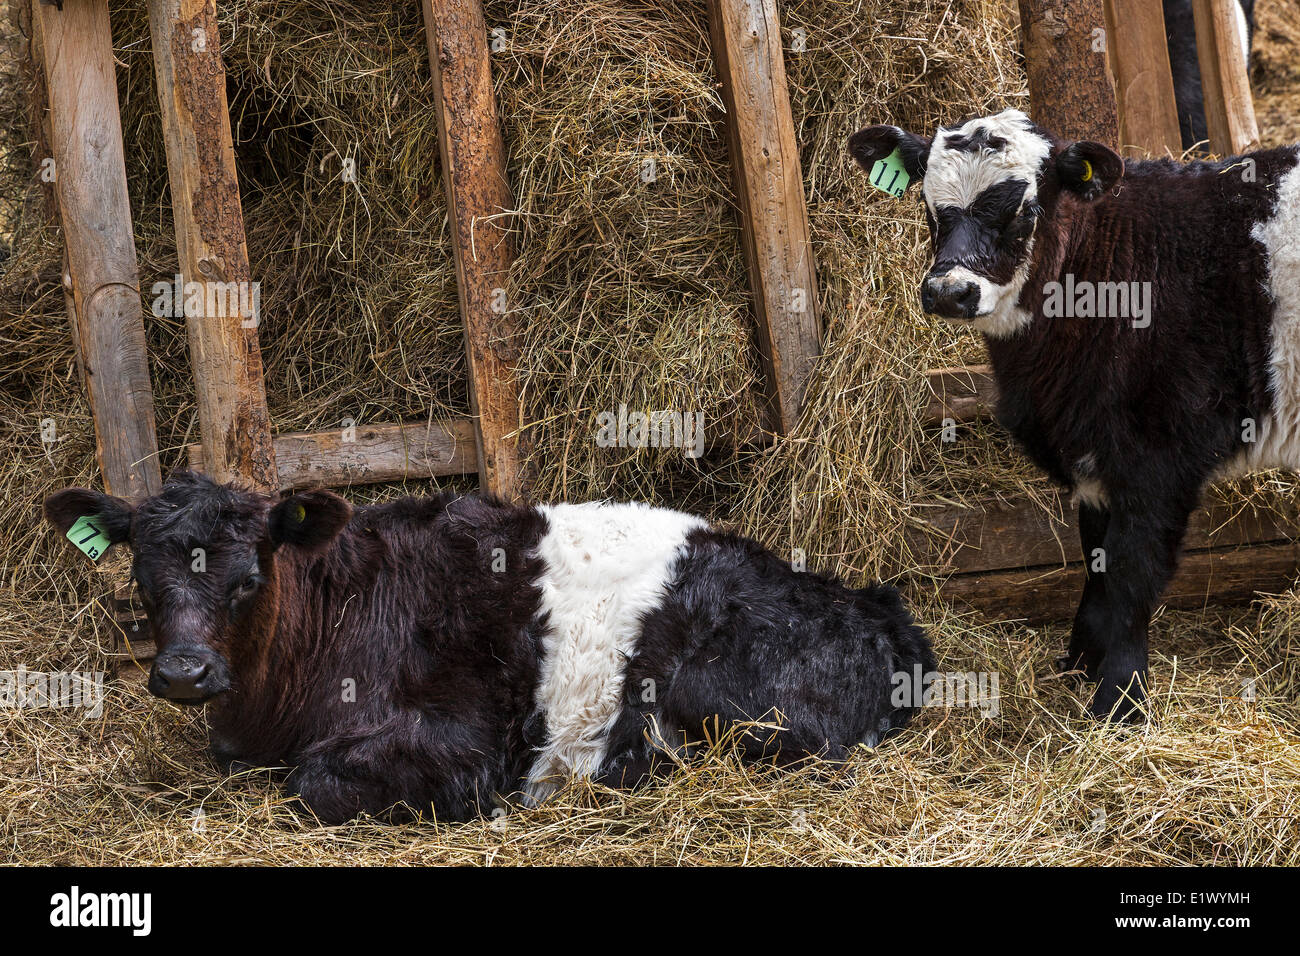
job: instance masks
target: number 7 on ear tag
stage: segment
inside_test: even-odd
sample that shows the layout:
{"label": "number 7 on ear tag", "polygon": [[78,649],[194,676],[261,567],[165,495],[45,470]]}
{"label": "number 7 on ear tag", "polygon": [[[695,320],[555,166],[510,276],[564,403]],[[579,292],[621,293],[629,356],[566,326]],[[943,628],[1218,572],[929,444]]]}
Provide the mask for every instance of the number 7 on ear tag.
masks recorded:
{"label": "number 7 on ear tag", "polygon": [[904,169],[900,149],[895,149],[890,155],[874,164],[869,177],[871,184],[877,188],[895,197],[901,197],[910,183],[911,178]]}
{"label": "number 7 on ear tag", "polygon": [[67,538],[96,563],[112,543],[105,532],[94,522],[90,516],[81,516],[72,526],[66,534]]}

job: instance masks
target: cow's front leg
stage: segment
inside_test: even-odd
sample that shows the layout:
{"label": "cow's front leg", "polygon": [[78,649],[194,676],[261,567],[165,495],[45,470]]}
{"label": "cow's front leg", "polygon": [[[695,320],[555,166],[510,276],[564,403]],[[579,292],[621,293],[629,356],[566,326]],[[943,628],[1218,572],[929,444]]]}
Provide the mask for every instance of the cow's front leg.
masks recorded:
{"label": "cow's front leg", "polygon": [[1097,675],[1098,687],[1090,710],[1096,716],[1128,721],[1141,719],[1148,679],[1147,664],[1147,638],[1150,616],[1176,568],[1183,535],[1196,498],[1194,494],[1177,499],[1113,502],[1103,544],[1105,615],[1101,641],[1103,652]]}
{"label": "cow's front leg", "polygon": [[1103,654],[1108,610],[1105,591],[1106,576],[1099,562],[1105,559],[1105,536],[1110,517],[1109,510],[1104,506],[1081,503],[1079,509],[1079,530],[1086,577],[1080,604],[1074,620],[1067,656],[1059,662],[1064,671],[1081,671],[1087,681],[1096,683]]}
{"label": "cow's front leg", "polygon": [[362,776],[339,755],[330,754],[304,759],[293,769],[287,781],[288,789],[299,797],[324,825],[335,825],[348,821],[363,813],[379,816],[387,816],[401,799],[382,782]]}

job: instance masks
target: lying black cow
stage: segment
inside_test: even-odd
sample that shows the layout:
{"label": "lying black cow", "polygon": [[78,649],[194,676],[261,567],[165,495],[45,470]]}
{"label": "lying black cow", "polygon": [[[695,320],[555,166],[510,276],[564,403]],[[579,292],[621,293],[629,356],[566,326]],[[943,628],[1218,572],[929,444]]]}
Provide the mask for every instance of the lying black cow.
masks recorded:
{"label": "lying black cow", "polygon": [[1010,109],[924,138],[890,126],[872,126],[850,136],[850,152],[869,172],[898,149],[906,174],[922,181],[935,261],[920,290],[925,310],[969,325],[983,333],[1000,394],[998,417],[1041,467],[1080,498],[1080,531],[1089,573],[1073,630],[1068,662],[1099,682],[1093,711],[1134,716],[1146,682],[1148,617],[1175,569],[1184,532],[1205,483],[1235,471],[1300,466],[1300,151],[1287,146],[1213,164],[1122,160],[1103,144],[1061,141]]}
{"label": "lying black cow", "polygon": [[632,785],[651,773],[661,752],[686,755],[714,722],[775,721],[782,729],[742,729],[742,753],[787,764],[815,754],[837,760],[858,743],[873,745],[906,722],[914,707],[893,704],[899,676],[934,670],[929,644],[891,587],[847,588],[821,573],[800,573],[751,540],[710,529],[700,518],[638,504],[515,506],[474,496],[414,498],[358,509],[325,490],[300,493],[279,501],[183,473],[138,506],[88,489],[66,489],[46,500],[46,517],[65,533],[87,515],[112,543],[130,543],[135,575],[159,652],[148,683],[152,693],[182,703],[207,703],[213,751],[220,762],[293,766],[289,784],[325,822],[399,805],[459,820],[488,809],[495,794],[544,798],[564,775],[585,773],[615,785]]}

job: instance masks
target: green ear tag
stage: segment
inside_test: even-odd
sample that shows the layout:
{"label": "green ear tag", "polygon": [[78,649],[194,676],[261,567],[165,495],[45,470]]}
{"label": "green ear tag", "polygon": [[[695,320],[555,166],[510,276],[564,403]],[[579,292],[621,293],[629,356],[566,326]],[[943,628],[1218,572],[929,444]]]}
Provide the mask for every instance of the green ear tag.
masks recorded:
{"label": "green ear tag", "polygon": [[301,524],[305,521],[306,515],[305,507],[300,503],[295,505],[292,514],[293,520],[295,524]]}
{"label": "green ear tag", "polygon": [[71,541],[84,553],[94,561],[98,561],[110,546],[112,542],[96,521],[89,516],[81,516],[72,526],[65,536]]}
{"label": "green ear tag", "polygon": [[869,177],[871,184],[877,188],[895,197],[901,197],[910,183],[911,178],[904,169],[900,150],[896,149],[890,155],[874,164]]}

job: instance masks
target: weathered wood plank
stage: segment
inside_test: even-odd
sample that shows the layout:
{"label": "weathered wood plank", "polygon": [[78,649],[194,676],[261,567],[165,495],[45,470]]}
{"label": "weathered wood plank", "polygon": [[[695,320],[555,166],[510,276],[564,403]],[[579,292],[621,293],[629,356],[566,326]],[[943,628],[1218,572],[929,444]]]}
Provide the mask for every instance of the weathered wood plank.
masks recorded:
{"label": "weathered wood plank", "polygon": [[131,581],[117,587],[109,600],[109,622],[115,629],[114,634],[115,642],[113,648],[105,654],[114,673],[119,679],[142,685],[147,681],[149,670],[157,652],[155,643],[150,636],[145,612]]}
{"label": "weathered wood plank", "polygon": [[709,0],[712,47],[727,113],[726,120],[744,252],[746,257],[769,400],[778,432],[788,434],[798,421],[808,377],[820,352],[821,334],[815,266],[798,149],[789,100],[776,0]]}
{"label": "weathered wood plank", "polygon": [[[273,444],[279,475],[279,488],[297,488],[319,485],[332,487],[475,473],[478,469],[474,427],[469,418],[428,423],[359,425],[354,428],[288,433],[275,436]],[[195,443],[186,447],[189,467],[206,472],[203,444]]]}
{"label": "weathered wood plank", "polygon": [[[1173,581],[1162,597],[1162,603],[1174,608],[1192,609],[1206,606],[1248,603],[1258,593],[1278,593],[1290,587],[1300,569],[1300,547],[1295,543],[1249,546],[1230,550],[1186,554]],[[1082,563],[1065,567],[993,572],[954,576],[944,584],[941,593],[956,602],[1003,620],[1019,619],[1034,623],[1071,619],[1075,613],[1084,578]]]}
{"label": "weathered wood plank", "polygon": [[[1026,499],[1011,500],[983,499],[967,508],[948,504],[914,510],[921,527],[910,533],[909,544],[921,567],[934,573],[964,573],[1034,567],[1078,561],[1083,558],[1078,541],[1077,510],[1063,493],[1049,492],[1046,509]],[[1183,547],[1189,551],[1286,541],[1300,534],[1300,527],[1279,497],[1275,507],[1243,509],[1213,501],[1193,513]]]}
{"label": "weathered wood plank", "polygon": [[148,366],[108,12],[106,0],[65,0],[62,7],[36,2],[33,13],[49,105],[48,132],[54,161],[55,189],[65,243],[64,290],[79,367],[93,417],[98,465],[108,492],[130,498],[156,493],[161,487],[152,392]]}
{"label": "weathered wood plank", "polygon": [[214,0],[148,0],[152,44],[163,128],[179,262],[185,288],[173,290],[173,301],[184,304],[202,440],[208,472],[220,482],[238,477],[262,490],[274,490],[277,481],[254,304],[261,299],[249,265],[226,94],[226,83]]}
{"label": "weathered wood plank", "polygon": [[1161,0],[1106,0],[1107,40],[1119,112],[1120,140],[1123,156],[1180,156],[1182,148]]}
{"label": "weathered wood plank", "polygon": [[991,368],[986,365],[937,369],[925,373],[930,396],[924,415],[926,424],[941,424],[947,419],[957,422],[967,422],[991,417],[997,401],[997,391]]}
{"label": "weathered wood plank", "polygon": [[1091,140],[1114,146],[1120,141],[1116,95],[1108,72],[1105,36],[1101,28],[1105,21],[1104,0],[1020,0],[1022,39],[1028,78],[1031,114],[1036,122],[1067,140]]}
{"label": "weathered wood plank", "polygon": [[1192,0],[1204,103],[1211,150],[1221,155],[1234,155],[1260,147],[1260,138],[1248,77],[1249,65],[1236,26],[1240,11],[1238,0]]}
{"label": "weathered wood plank", "polygon": [[504,289],[515,254],[510,233],[514,204],[505,169],[505,152],[492,83],[486,24],[479,0],[422,0],[430,64],[434,82],[441,162],[449,212],[469,372],[472,410],[475,419],[480,481],[484,489],[510,499],[521,499],[524,488],[520,387],[516,372],[518,305],[506,302]]}

